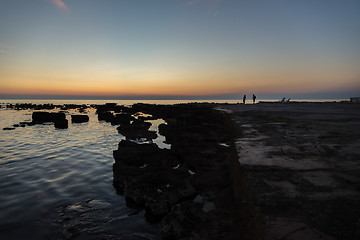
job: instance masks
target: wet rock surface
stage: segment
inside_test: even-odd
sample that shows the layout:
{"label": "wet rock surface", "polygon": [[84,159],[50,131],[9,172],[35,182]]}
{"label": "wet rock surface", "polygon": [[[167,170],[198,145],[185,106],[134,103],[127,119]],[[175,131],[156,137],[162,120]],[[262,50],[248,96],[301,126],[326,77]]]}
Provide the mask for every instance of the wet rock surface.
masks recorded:
{"label": "wet rock surface", "polygon": [[236,142],[239,160],[247,178],[247,184],[259,217],[263,221],[265,239],[360,239],[360,146],[360,108],[354,104],[326,103],[265,104],[221,106],[226,112],[230,110],[232,119],[235,123],[237,135]]}
{"label": "wet rock surface", "polygon": [[[163,118],[168,123],[159,127],[159,131],[166,137],[166,141],[171,144],[171,149],[160,149],[156,144],[137,144],[128,140],[120,141],[118,149],[114,153],[115,164],[113,165],[114,185],[120,193],[125,195],[128,206],[145,209],[145,216],[148,221],[156,223],[161,231],[164,239],[234,239],[237,235],[236,227],[233,221],[233,205],[232,182],[229,169],[228,158],[230,154],[230,134],[224,123],[224,114],[214,110],[209,106],[191,105],[179,105],[171,106],[139,104],[131,108],[137,112],[149,114],[154,118]],[[146,126],[141,131],[146,131]]]}

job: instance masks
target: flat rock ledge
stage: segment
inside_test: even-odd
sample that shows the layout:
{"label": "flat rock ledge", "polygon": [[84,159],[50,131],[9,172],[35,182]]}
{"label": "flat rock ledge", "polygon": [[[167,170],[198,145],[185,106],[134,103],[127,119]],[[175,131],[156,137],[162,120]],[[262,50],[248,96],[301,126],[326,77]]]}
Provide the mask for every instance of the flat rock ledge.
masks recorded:
{"label": "flat rock ledge", "polygon": [[[171,144],[171,149],[160,149],[156,144],[139,144],[126,140],[121,141],[117,150],[113,152],[115,162],[113,166],[113,177],[114,185],[119,193],[125,196],[127,205],[134,208],[145,209],[145,216],[147,220],[157,225],[165,239],[257,239],[255,221],[248,219],[253,217],[252,212],[247,204],[240,206],[234,202],[239,202],[234,194],[235,188],[244,187],[238,184],[234,185],[232,165],[237,161],[236,151],[230,133],[230,122],[226,114],[213,109],[212,106],[195,104],[165,106],[167,105],[157,105],[137,104],[132,107],[134,111],[149,114],[155,117],[164,119],[167,123],[159,126],[160,133],[166,137],[166,141]],[[241,198],[246,202],[245,190]],[[242,214],[238,214],[241,210]]]}
{"label": "flat rock ledge", "polygon": [[217,106],[231,113],[231,117],[236,127],[234,131],[236,135],[235,142],[241,167],[245,173],[251,198],[256,207],[256,211],[262,222],[263,238],[267,240],[295,240],[299,239],[318,240],[322,239],[333,240],[355,240],[360,239],[360,133],[360,109],[358,104],[330,103],[303,103],[275,104],[264,103],[251,105],[231,105]]}

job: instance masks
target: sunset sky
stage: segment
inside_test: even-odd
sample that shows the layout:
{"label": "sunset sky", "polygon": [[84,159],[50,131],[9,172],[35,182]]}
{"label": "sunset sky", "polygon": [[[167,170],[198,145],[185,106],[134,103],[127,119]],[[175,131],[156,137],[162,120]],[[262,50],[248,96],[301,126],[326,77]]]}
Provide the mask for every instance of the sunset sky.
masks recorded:
{"label": "sunset sky", "polygon": [[225,96],[243,94],[305,94],[312,93],[329,95],[329,93],[348,95],[360,94],[360,0],[156,0],[0,0],[0,96],[17,95],[30,95],[135,96]]}

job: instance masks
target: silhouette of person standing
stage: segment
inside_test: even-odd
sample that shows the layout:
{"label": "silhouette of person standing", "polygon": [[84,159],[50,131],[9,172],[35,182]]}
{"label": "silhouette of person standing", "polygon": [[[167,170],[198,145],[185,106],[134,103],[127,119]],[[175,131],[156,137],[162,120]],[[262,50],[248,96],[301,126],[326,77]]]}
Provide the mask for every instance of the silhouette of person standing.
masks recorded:
{"label": "silhouette of person standing", "polygon": [[255,104],[256,97],[253,93],[253,104]]}
{"label": "silhouette of person standing", "polygon": [[243,98],[243,104],[245,104],[246,99],[246,95],[244,95]]}

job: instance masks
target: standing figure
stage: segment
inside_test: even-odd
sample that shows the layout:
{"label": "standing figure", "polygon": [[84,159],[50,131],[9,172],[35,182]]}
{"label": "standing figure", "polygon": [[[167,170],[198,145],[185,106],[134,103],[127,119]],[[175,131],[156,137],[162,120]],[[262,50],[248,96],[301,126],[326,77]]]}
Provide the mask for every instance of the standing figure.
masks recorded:
{"label": "standing figure", "polygon": [[245,104],[246,99],[246,95],[244,95],[243,98],[243,104]]}
{"label": "standing figure", "polygon": [[255,104],[256,97],[253,93],[253,104]]}

